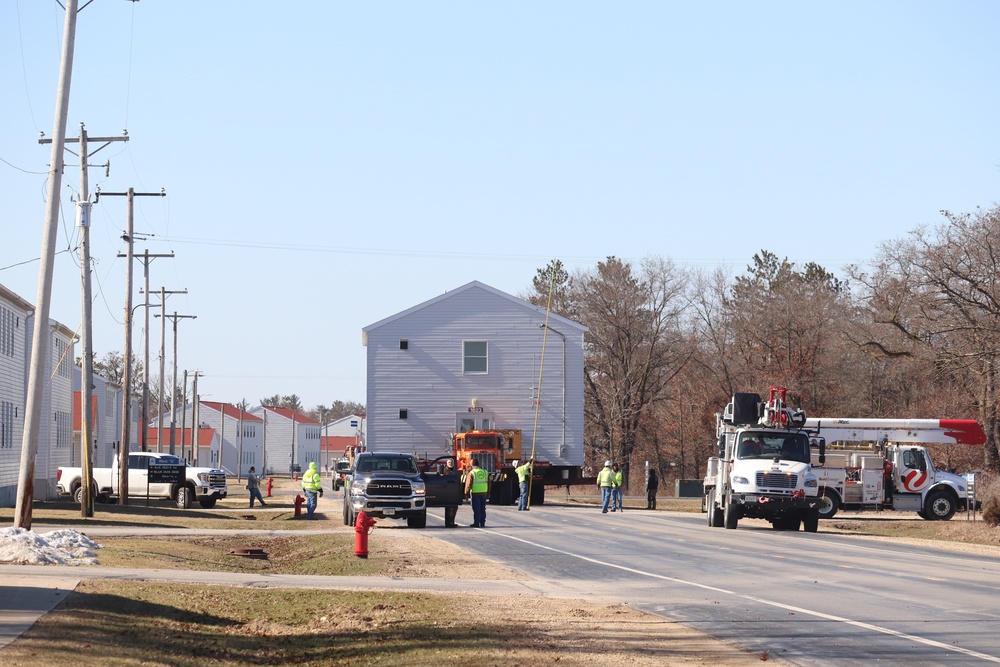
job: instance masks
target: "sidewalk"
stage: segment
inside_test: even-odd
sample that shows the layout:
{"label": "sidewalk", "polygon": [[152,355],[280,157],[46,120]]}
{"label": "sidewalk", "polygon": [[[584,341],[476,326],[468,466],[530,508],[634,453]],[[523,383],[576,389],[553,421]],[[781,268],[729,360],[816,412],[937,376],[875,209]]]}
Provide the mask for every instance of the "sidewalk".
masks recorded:
{"label": "sidewalk", "polygon": [[26,575],[23,566],[4,566],[2,579],[5,583],[0,586],[0,649],[12,642],[31,627],[38,619],[66,598],[69,593],[77,586],[80,580],[67,574],[49,575]]}

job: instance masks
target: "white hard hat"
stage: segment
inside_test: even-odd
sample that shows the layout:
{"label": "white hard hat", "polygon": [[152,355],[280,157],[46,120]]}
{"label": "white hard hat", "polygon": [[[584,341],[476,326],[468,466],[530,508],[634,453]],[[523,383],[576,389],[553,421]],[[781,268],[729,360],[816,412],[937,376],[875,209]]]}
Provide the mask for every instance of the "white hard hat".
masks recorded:
{"label": "white hard hat", "polygon": [[610,467],[612,464],[613,463],[609,460],[607,460],[604,465],[606,467]]}
{"label": "white hard hat", "polygon": [[513,467],[518,467],[519,460],[514,460],[512,463]]}

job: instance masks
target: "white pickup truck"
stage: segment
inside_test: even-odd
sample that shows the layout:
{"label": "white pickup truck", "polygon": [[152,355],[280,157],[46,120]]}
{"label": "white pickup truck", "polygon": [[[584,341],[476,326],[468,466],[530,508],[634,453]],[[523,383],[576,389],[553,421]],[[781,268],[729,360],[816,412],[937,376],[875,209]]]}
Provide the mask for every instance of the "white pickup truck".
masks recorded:
{"label": "white pickup truck", "polygon": [[[228,492],[225,472],[218,469],[185,466],[184,462],[175,455],[136,451],[128,454],[128,498],[153,498],[174,500],[178,508],[189,509],[195,499],[205,509],[214,507],[218,499],[227,497]],[[111,468],[93,468],[92,487],[95,498],[104,502],[119,497],[119,465],[116,457]],[[80,467],[62,467],[57,470],[57,483],[59,494],[72,496],[75,501],[80,502],[82,494],[82,475]],[[174,466],[184,469],[181,483],[166,483],[151,481],[148,474],[151,465],[160,473],[164,467]]]}

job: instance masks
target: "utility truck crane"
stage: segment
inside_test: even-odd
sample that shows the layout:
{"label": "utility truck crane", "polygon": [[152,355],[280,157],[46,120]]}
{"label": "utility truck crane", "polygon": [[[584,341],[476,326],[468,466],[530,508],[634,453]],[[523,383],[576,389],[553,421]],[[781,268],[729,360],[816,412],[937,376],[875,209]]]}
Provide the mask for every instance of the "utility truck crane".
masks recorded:
{"label": "utility truck crane", "polygon": [[912,511],[927,520],[950,520],[956,511],[969,508],[968,484],[964,476],[936,470],[924,443],[980,445],[986,442],[986,435],[976,420],[821,418],[808,418],[803,427],[826,443],[825,460],[820,460],[819,450],[812,453],[812,464],[819,481],[820,518],[832,518],[839,509]]}

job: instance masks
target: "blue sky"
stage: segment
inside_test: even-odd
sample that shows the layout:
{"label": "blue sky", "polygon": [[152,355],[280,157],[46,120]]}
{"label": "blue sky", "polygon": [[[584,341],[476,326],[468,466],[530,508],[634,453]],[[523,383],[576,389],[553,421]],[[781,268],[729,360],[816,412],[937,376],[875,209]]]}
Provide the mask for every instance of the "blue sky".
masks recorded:
{"label": "blue sky", "polygon": [[[799,263],[814,261],[839,274],[847,263],[869,261],[881,243],[942,220],[939,210],[965,211],[997,205],[1000,168],[998,3],[991,2],[576,2],[294,3],[95,0],[79,13],[68,134],[77,137],[81,121],[92,137],[129,132],[130,142],[109,146],[92,159],[112,169],[91,171],[91,188],[167,192],[168,197],[137,199],[136,232],[152,235],[135,250],[177,254],[151,263],[150,287],[191,292],[167,298],[167,311],[198,316],[179,323],[178,368],[203,371],[200,389],[209,399],[234,402],[296,392],[307,407],[339,400],[365,401],[365,357],[361,328],[475,279],[514,295],[527,290],[537,269],[557,257],[571,269],[589,269],[609,254],[636,261],[655,254],[696,269],[742,271],[762,247]],[[4,236],[0,249],[0,283],[35,302],[49,147],[37,144],[40,131],[51,137],[64,15],[55,1],[6,0],[0,4],[0,191]],[[95,266],[94,346],[99,355],[122,348],[125,200],[105,197],[95,208],[91,233]],[[57,256],[51,316],[74,329],[80,324],[79,260],[64,252]],[[59,249],[77,245],[69,198],[79,188],[78,168],[66,167]],[[152,367],[158,369],[159,325],[154,319]]]}

